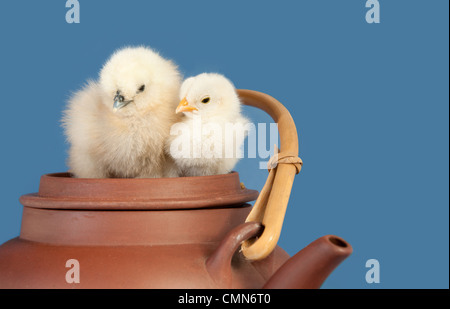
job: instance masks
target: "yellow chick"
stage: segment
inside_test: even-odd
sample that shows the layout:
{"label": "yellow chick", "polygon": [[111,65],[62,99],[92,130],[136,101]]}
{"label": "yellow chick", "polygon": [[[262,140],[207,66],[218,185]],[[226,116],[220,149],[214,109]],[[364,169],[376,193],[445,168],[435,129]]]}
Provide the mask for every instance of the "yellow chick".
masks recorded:
{"label": "yellow chick", "polygon": [[171,134],[166,144],[166,151],[174,160],[173,168],[177,170],[178,176],[201,176],[223,174],[230,173],[242,155],[241,149],[248,131],[249,120],[241,115],[241,104],[234,85],[223,75],[212,73],[205,73],[186,79],[183,83],[180,90],[180,102],[175,112],[184,116],[179,122],[172,126]]}
{"label": "yellow chick", "polygon": [[169,134],[170,128],[177,119],[173,112],[177,105],[181,79],[176,65],[171,61],[164,59],[157,52],[145,47],[126,47],[115,52],[102,68],[98,82],[91,81],[81,90],[74,94],[64,112],[63,123],[67,139],[70,144],[68,163],[71,173],[80,178],[105,178],[109,177],[126,178],[150,178],[163,177],[165,161],[164,144]]}

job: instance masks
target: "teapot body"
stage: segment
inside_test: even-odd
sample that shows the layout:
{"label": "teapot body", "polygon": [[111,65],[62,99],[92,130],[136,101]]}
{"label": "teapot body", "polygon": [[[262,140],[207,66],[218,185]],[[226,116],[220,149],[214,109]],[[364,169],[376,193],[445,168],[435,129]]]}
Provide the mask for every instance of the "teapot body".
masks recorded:
{"label": "teapot body", "polygon": [[[234,253],[229,266],[231,277],[230,286],[221,286],[220,282],[212,278],[206,266],[206,262],[230,230],[243,223],[250,210],[251,206],[245,202],[217,207],[196,207],[193,202],[192,206],[164,209],[164,201],[160,200],[159,208],[146,209],[144,200],[136,198],[126,205],[124,198],[120,202],[121,208],[117,210],[118,201],[105,198],[98,199],[82,196],[96,187],[88,185],[86,191],[75,199],[70,192],[70,188],[57,188],[59,196],[51,196],[44,179],[41,183],[40,193],[23,196],[20,201],[24,204],[20,236],[5,243],[0,248],[0,288],[221,288],[260,288],[289,257],[285,251],[278,247],[267,259],[253,262],[246,260],[239,250]],[[66,181],[65,177],[57,176],[55,180]],[[131,207],[133,201],[138,203],[141,207]],[[109,205],[97,206],[100,201]],[[203,194],[209,194],[206,186]],[[74,182],[79,185],[82,179]],[[232,178],[236,182],[236,174]]]}
{"label": "teapot body", "polygon": [[[22,230],[20,236],[7,242],[0,247],[0,288],[193,288],[222,288],[211,277],[205,266],[208,258],[214,252],[227,231],[242,222],[249,210],[249,204],[238,208],[230,208],[199,210],[159,211],[115,211],[55,210],[24,208]],[[252,262],[246,260],[240,252],[236,252],[230,265],[232,277],[231,288],[260,288],[289,257],[281,248],[277,248],[269,257],[262,261]]]}

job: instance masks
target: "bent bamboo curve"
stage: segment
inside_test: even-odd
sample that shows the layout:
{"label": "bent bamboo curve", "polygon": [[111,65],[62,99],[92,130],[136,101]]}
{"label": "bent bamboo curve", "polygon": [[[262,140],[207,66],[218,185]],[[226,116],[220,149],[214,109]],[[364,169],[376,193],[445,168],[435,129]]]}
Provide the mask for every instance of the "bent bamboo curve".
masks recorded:
{"label": "bent bamboo curve", "polygon": [[245,241],[242,245],[242,251],[245,257],[250,260],[259,260],[268,256],[276,246],[279,238],[295,175],[300,171],[302,163],[298,157],[298,137],[296,127],[293,119],[288,110],[277,100],[269,95],[256,91],[239,89],[237,91],[243,104],[261,109],[268,113],[278,125],[280,141],[280,157],[291,159],[284,162],[280,161],[275,168],[270,169],[269,176],[254,205],[252,210],[246,220],[246,222],[254,221],[263,223],[264,229],[262,234],[258,239]]}

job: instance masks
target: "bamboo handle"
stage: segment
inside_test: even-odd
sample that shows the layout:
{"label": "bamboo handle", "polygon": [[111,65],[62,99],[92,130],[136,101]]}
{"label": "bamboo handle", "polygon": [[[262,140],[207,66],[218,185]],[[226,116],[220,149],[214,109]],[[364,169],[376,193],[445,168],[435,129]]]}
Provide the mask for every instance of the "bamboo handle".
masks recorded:
{"label": "bamboo handle", "polygon": [[246,221],[247,222],[251,221],[262,222],[264,229],[263,233],[258,239],[245,241],[242,245],[242,252],[247,259],[254,260],[259,260],[268,256],[276,246],[280,235],[283,222],[295,175],[300,171],[302,162],[298,157],[298,138],[295,124],[288,110],[278,101],[274,98],[266,94],[250,90],[237,90],[243,104],[259,108],[268,113],[278,125],[280,140],[280,156],[284,160],[277,163],[289,163],[287,164],[279,164],[270,170],[267,181]]}

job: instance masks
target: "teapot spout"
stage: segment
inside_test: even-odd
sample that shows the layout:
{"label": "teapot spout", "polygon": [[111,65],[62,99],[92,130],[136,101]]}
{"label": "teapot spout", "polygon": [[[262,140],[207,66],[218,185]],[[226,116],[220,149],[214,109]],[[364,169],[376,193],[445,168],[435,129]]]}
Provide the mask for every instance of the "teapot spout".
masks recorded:
{"label": "teapot spout", "polygon": [[263,288],[268,289],[315,289],[320,288],[323,283],[336,267],[352,253],[353,249],[346,241],[339,237],[332,235],[327,235],[316,240],[292,257],[284,264],[276,272],[267,282]]}

